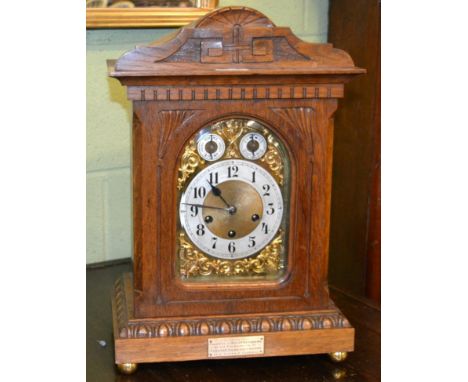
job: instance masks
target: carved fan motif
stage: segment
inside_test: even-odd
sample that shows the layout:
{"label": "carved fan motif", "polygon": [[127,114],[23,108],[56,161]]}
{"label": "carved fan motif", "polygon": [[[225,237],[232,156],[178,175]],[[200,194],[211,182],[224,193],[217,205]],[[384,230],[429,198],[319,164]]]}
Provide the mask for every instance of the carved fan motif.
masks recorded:
{"label": "carved fan motif", "polygon": [[272,110],[278,114],[284,121],[292,126],[297,126],[306,142],[310,144],[306,147],[310,155],[312,152],[313,133],[314,113],[314,109],[309,107],[297,107],[295,108],[272,108]]}
{"label": "carved fan motif", "polygon": [[159,157],[163,158],[166,152],[168,146],[167,143],[171,135],[176,128],[181,126],[193,117],[196,112],[189,110],[168,110],[159,112],[160,124],[159,126],[162,131],[160,135],[159,150]]}
{"label": "carved fan motif", "polygon": [[209,14],[200,20],[195,27],[204,28],[208,27],[213,28],[231,28],[235,26],[252,27],[258,26],[267,27],[275,27],[274,23],[261,13],[253,9],[245,7],[240,8],[226,7]]}

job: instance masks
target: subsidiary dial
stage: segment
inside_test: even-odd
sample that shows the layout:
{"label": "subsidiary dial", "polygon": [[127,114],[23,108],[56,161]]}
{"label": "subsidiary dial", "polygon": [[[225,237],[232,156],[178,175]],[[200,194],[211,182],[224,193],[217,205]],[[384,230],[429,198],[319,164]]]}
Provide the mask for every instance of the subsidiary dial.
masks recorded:
{"label": "subsidiary dial", "polygon": [[198,142],[197,147],[198,152],[202,158],[208,161],[215,161],[219,159],[223,156],[225,149],[225,144],[223,139],[217,134],[208,133],[201,136]]}
{"label": "subsidiary dial", "polygon": [[242,156],[247,159],[252,160],[256,160],[262,157],[265,153],[267,149],[267,143],[265,139],[262,134],[256,133],[249,133],[242,137],[239,145]]}

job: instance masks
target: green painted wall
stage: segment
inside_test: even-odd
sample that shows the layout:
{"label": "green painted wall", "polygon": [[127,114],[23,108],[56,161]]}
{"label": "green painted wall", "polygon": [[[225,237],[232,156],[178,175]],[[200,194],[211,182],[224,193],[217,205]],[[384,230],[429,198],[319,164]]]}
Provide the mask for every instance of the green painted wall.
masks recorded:
{"label": "green painted wall", "polygon": [[[125,89],[115,80],[107,78],[106,60],[116,58],[136,45],[150,42],[168,33],[171,29],[139,29],[121,30],[87,30],[87,37],[87,259],[87,263],[130,257],[132,252],[130,152],[131,136],[131,105],[126,99]],[[295,34],[305,40],[315,42],[325,42],[327,38],[328,16],[328,0],[290,0],[286,1],[270,0],[220,0],[220,6],[243,5],[254,8],[264,13],[280,26],[290,26]]]}

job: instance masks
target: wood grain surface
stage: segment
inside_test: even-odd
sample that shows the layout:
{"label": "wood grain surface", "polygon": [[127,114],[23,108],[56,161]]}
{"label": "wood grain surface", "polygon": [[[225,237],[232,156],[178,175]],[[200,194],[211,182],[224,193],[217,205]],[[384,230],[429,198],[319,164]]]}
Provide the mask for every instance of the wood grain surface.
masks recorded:
{"label": "wood grain surface", "polygon": [[[176,362],[203,359],[207,359],[207,337],[178,337],[164,340],[154,338],[143,340],[139,339],[123,340],[116,340],[116,363],[133,362],[137,363],[154,362]],[[224,357],[225,358],[238,358],[269,357],[283,355],[318,354],[331,352],[340,349],[344,351],[353,351],[354,328],[345,329],[331,329],[327,331],[309,331],[298,336],[295,332],[269,333],[263,334],[265,343],[265,354]],[[209,339],[235,337],[231,336],[218,337],[214,336]]]}
{"label": "wood grain surface", "polygon": [[[346,319],[336,307],[332,306],[325,310],[316,310],[307,312],[282,312],[278,314],[260,314],[256,313],[235,315],[222,314],[218,315],[165,318],[158,317],[141,319],[133,316],[133,281],[129,272],[115,282],[112,304],[116,363],[130,363],[196,360],[208,358],[208,344],[210,340],[235,338],[239,339],[254,335],[260,336],[264,342],[264,351],[254,356],[262,357],[289,355],[328,353],[336,351],[354,351],[354,330]],[[255,355],[230,356],[225,358],[247,358]]]}
{"label": "wood grain surface", "polygon": [[[87,336],[86,340],[87,382],[220,382],[281,382],[286,381],[303,382],[321,381],[326,382],[339,380],[351,382],[380,381],[380,309],[367,300],[350,296],[331,288],[331,296],[356,329],[355,350],[344,363],[336,364],[332,362],[324,355],[311,355],[221,360],[189,361],[172,363],[166,362],[140,365],[139,370],[133,376],[124,376],[119,374],[114,365],[113,337],[111,304],[110,299],[115,281],[125,272],[129,272],[133,268],[129,259],[121,263],[105,264],[87,270]],[[98,341],[105,341],[105,346],[101,345]]]}
{"label": "wood grain surface", "polygon": [[[147,317],[226,313],[287,311],[328,307],[327,276],[328,248],[328,226],[331,184],[331,154],[333,135],[333,122],[331,118],[338,102],[334,98],[319,100],[261,100],[225,103],[197,101],[184,103],[183,109],[178,101],[134,101],[134,227],[135,284],[137,291],[135,298],[136,317]],[[269,125],[290,150],[291,164],[291,201],[289,263],[289,276],[279,287],[278,283],[255,282],[235,287],[217,285],[216,290],[209,288],[202,290],[196,285],[190,286],[182,284],[176,271],[176,235],[177,199],[176,192],[178,152],[188,139],[201,127],[221,118],[220,111],[226,116],[239,115],[251,117]],[[167,120],[181,122],[177,124],[161,123],[161,114],[169,111],[173,114],[184,113],[186,119],[171,118]]]}
{"label": "wood grain surface", "polygon": [[337,74],[354,75],[365,73],[364,69],[355,67],[350,55],[342,50],[336,49],[330,44],[316,44],[304,42],[294,35],[289,27],[278,27],[262,13],[248,7],[225,7],[212,12],[201,18],[196,22],[146,46],[139,46],[120,57],[110,69],[110,75],[117,78],[136,77],[161,77],[212,76],[224,75],[237,76],[250,76],[260,74],[276,75],[293,74],[299,75]]}

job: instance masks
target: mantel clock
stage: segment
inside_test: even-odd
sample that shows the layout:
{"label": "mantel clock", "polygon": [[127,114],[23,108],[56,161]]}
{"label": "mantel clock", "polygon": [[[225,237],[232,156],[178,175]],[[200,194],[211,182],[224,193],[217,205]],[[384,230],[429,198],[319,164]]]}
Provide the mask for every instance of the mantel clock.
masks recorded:
{"label": "mantel clock", "polygon": [[327,275],[333,136],[333,116],[347,80],[366,71],[355,67],[348,54],[327,44],[306,43],[294,36],[289,28],[277,27],[263,14],[245,7],[229,7],[214,11],[191,25],[147,46],[140,46],[109,63],[109,74],[127,87],[127,94],[133,105],[133,210],[134,244],[133,274],[126,274],[116,282],[113,299],[113,314],[116,362],[124,373],[133,371],[138,363],[301,354],[332,353],[337,360],[354,348],[354,329],[329,298]]}

